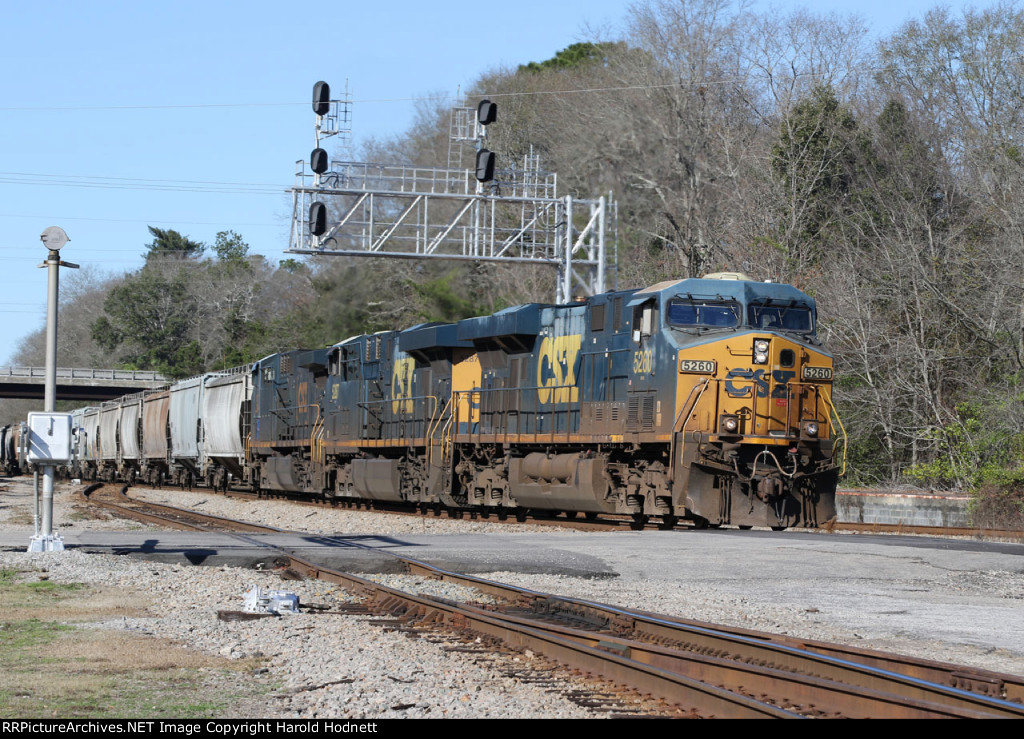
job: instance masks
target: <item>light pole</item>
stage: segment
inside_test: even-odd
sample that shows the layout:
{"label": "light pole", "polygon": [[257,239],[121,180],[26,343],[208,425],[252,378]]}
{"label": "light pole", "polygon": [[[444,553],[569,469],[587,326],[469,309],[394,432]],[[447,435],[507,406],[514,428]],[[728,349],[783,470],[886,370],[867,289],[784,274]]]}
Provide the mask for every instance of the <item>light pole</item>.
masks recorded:
{"label": "light pole", "polygon": [[[79,268],[77,265],[60,261],[59,250],[70,241],[64,230],[58,227],[48,227],[40,237],[48,251],[47,261],[39,266],[48,268],[48,285],[44,414],[30,414],[28,426],[30,451],[28,457],[41,463],[43,475],[41,531],[37,531],[29,546],[28,552],[64,551],[63,538],[53,534],[53,507],[55,462],[70,459],[70,419],[65,423],[55,423],[57,331],[57,315],[59,280],[59,267]],[[68,431],[65,445],[63,430],[65,425]]]}

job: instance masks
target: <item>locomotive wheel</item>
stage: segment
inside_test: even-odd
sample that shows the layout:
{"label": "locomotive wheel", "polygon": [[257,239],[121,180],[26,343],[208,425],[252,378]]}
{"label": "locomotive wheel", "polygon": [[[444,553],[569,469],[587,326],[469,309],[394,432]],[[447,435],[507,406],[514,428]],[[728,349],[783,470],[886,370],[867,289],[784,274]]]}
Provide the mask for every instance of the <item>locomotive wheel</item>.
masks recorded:
{"label": "locomotive wheel", "polygon": [[577,517],[578,513],[577,511],[565,511],[565,513],[566,519],[571,520],[575,519]]}
{"label": "locomotive wheel", "polygon": [[524,508],[515,508],[515,515],[516,521],[522,523],[526,521],[528,513],[528,510]]}
{"label": "locomotive wheel", "polygon": [[663,515],[659,529],[664,530],[670,530],[674,528],[678,522],[678,517],[674,515]]}
{"label": "locomotive wheel", "polygon": [[499,521],[506,521],[508,517],[508,509],[499,506],[496,511],[497,517]]}
{"label": "locomotive wheel", "polygon": [[739,525],[738,529],[743,530],[750,530],[752,529],[752,525]]}
{"label": "locomotive wheel", "polygon": [[591,521],[596,520],[598,516],[598,513],[593,511],[586,511],[585,516],[586,520]]}
{"label": "locomotive wheel", "polygon": [[643,530],[649,519],[648,515],[641,513],[634,513],[632,516],[632,522],[629,527],[633,530]]}

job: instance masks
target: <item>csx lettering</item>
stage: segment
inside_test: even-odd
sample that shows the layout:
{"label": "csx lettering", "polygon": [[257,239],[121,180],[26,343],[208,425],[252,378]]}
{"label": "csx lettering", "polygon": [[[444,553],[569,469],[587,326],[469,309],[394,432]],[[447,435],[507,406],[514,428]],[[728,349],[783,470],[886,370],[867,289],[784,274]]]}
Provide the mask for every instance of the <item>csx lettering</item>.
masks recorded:
{"label": "csx lettering", "polygon": [[582,335],[547,337],[542,341],[538,355],[537,373],[538,397],[540,403],[561,403],[578,401],[577,374]]}
{"label": "csx lettering", "polygon": [[776,398],[788,398],[788,382],[796,376],[796,371],[780,370],[775,370],[772,374],[775,383],[775,387],[771,397]]}
{"label": "csx lettering", "polygon": [[415,360],[411,358],[395,360],[392,376],[392,412],[396,414],[413,412],[412,388],[413,372],[415,365]]}
{"label": "csx lettering", "polygon": [[[764,398],[769,396],[769,380],[764,369],[751,370],[738,368],[729,371],[726,377],[726,390],[731,397],[750,397],[752,388],[756,388],[757,397]],[[788,398],[788,384],[796,375],[795,371],[783,370],[774,370],[770,376],[776,385],[771,390],[771,398]],[[737,384],[733,380],[743,380],[744,382]]]}
{"label": "csx lettering", "polygon": [[633,374],[644,374],[653,372],[653,350],[646,350],[634,352]]}

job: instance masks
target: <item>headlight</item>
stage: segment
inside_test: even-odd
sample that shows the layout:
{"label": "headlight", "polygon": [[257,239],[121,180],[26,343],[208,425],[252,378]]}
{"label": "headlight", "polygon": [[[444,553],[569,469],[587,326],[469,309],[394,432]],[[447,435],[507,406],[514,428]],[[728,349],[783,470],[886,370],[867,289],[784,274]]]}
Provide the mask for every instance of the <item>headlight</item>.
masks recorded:
{"label": "headlight", "polygon": [[754,355],[753,359],[755,364],[766,364],[768,361],[769,341],[765,340],[757,340],[754,344]]}
{"label": "headlight", "polygon": [[720,422],[720,432],[727,434],[734,434],[738,432],[739,426],[739,417],[732,415],[722,415]]}
{"label": "headlight", "polygon": [[819,432],[819,424],[815,421],[809,421],[805,422],[803,427],[805,435],[811,437],[817,437]]}

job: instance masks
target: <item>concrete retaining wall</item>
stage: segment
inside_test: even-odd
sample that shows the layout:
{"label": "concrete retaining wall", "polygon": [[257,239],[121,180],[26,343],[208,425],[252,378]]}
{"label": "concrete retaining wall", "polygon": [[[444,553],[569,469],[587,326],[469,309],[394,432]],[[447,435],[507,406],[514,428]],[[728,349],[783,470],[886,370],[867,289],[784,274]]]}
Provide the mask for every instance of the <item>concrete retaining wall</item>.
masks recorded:
{"label": "concrete retaining wall", "polygon": [[967,527],[971,525],[968,514],[969,496],[951,495],[908,494],[891,492],[862,493],[855,491],[838,491],[836,503],[839,523],[870,523],[930,526]]}

